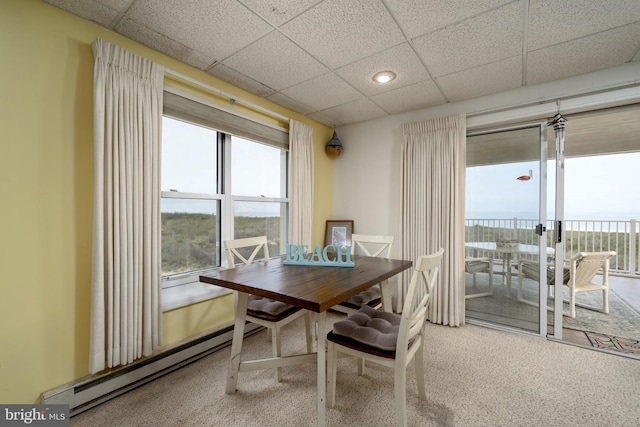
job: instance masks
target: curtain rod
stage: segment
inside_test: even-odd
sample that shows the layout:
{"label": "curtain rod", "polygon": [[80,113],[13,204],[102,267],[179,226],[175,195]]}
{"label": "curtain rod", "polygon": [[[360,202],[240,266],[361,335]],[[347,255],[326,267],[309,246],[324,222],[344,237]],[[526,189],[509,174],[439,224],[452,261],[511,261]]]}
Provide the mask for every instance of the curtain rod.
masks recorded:
{"label": "curtain rod", "polygon": [[177,72],[167,68],[165,68],[165,73],[172,76],[188,82],[205,89],[223,96],[229,98],[232,103],[239,103],[250,108],[266,114],[272,117],[289,122],[291,119],[283,115],[279,114],[253,103],[246,101],[226,92]]}

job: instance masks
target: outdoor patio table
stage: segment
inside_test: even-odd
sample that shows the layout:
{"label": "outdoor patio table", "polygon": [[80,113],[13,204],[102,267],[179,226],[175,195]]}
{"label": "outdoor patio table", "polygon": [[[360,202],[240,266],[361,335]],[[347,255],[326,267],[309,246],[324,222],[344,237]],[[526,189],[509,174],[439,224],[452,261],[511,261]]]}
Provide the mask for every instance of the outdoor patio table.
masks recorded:
{"label": "outdoor patio table", "polygon": [[[236,390],[239,371],[257,370],[302,363],[317,362],[317,425],[325,426],[326,366],[326,355],[325,351],[326,311],[340,302],[376,284],[381,283],[383,309],[391,310],[391,300],[388,279],[412,266],[411,261],[389,259],[373,257],[353,256],[354,267],[294,265],[284,265],[281,258],[245,265],[200,276],[201,282],[217,285],[238,291],[234,330],[226,389],[226,393],[233,394]],[[296,355],[249,361],[241,361],[241,354],[248,299],[249,294],[265,297],[291,304],[317,313],[317,349],[321,351]]]}
{"label": "outdoor patio table", "polygon": [[[517,261],[520,255],[539,255],[539,246],[524,244],[519,244],[516,246],[499,246],[494,242],[465,242],[465,247],[473,249],[476,254],[479,250],[497,253],[503,255],[507,270],[505,272],[508,296],[511,296],[512,279],[511,274],[511,261],[513,257]],[[546,255],[554,255],[554,248],[546,247]]]}

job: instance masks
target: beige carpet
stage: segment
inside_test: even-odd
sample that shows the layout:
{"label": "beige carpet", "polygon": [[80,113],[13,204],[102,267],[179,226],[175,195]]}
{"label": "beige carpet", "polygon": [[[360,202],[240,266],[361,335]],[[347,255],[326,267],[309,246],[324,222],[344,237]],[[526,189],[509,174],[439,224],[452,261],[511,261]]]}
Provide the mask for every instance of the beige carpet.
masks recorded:
{"label": "beige carpet", "polygon": [[[637,400],[640,395],[640,361],[550,341],[535,336],[521,335],[470,325],[454,328],[429,324],[425,359],[426,369],[427,401],[418,400],[413,363],[409,366],[407,404],[409,426],[637,426],[640,416]],[[233,395],[225,395],[226,368],[230,351],[228,347],[163,377],[72,418],[71,426],[315,426],[316,404],[316,373],[314,364],[283,368],[283,381],[276,384],[271,371],[239,373],[238,391]],[[369,364],[365,376],[359,377],[353,359],[341,359],[338,368],[336,408],[327,409],[327,426],[390,426],[394,424],[393,375],[391,370]],[[283,329],[283,355],[305,349],[302,318]],[[247,357],[268,356],[271,348],[263,332],[247,338],[244,349]],[[328,325],[341,317],[330,313]]]}

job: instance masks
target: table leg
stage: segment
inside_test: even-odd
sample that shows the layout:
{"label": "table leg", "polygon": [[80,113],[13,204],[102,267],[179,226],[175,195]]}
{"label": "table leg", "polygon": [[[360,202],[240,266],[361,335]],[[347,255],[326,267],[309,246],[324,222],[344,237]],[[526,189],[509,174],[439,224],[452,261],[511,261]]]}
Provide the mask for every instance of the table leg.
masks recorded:
{"label": "table leg", "polygon": [[237,387],[237,383],[244,333],[246,318],[246,314],[248,303],[248,294],[241,292],[237,292],[237,298],[234,329],[233,335],[230,359],[229,363],[226,390],[227,395],[235,393]]}
{"label": "table leg", "polygon": [[393,312],[393,309],[391,301],[391,296],[390,291],[389,280],[387,279],[380,283],[381,294],[382,306],[383,311]]}
{"label": "table leg", "polygon": [[317,316],[317,426],[324,427],[326,423],[325,419],[326,407],[326,384],[327,380],[326,373],[326,312],[320,312]]}

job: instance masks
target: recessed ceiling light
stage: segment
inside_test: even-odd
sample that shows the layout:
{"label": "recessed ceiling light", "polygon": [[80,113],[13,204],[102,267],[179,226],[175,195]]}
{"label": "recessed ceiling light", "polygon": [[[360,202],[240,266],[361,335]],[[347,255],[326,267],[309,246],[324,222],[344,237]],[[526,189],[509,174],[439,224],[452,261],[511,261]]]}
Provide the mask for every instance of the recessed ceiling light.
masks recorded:
{"label": "recessed ceiling light", "polygon": [[375,82],[380,83],[387,83],[395,79],[396,78],[396,74],[394,72],[390,71],[383,71],[375,74],[372,78]]}

